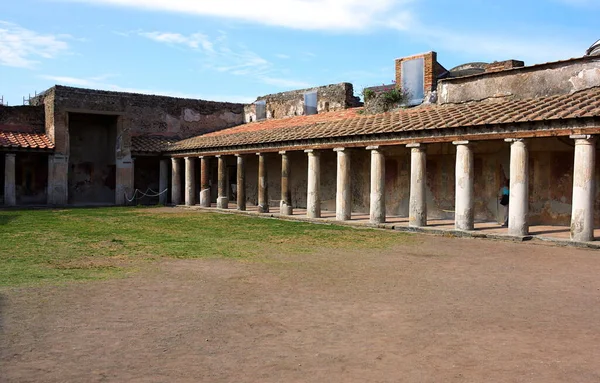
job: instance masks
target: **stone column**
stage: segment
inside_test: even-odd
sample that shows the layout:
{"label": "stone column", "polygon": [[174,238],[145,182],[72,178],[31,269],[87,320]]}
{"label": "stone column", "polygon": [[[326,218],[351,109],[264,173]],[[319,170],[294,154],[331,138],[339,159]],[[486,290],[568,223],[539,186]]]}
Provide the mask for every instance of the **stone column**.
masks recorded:
{"label": "stone column", "polygon": [[336,197],[336,220],[344,221],[351,219],[352,205],[351,178],[351,163],[350,152],[345,148],[336,148],[333,150],[337,152],[337,174]]}
{"label": "stone column", "polygon": [[455,229],[466,231],[474,229],[474,164],[472,147],[468,141],[455,141],[453,143],[457,148],[456,157],[455,192]]}
{"label": "stone column", "polygon": [[237,179],[236,183],[237,193],[237,209],[241,211],[246,211],[246,191],[245,172],[246,174],[245,165],[245,157],[242,155],[236,155],[237,159]]}
{"label": "stone column", "polygon": [[510,161],[509,212],[509,224],[508,231],[509,235],[522,236],[528,235],[529,230],[528,217],[529,204],[528,181],[528,150],[525,142],[521,139],[506,139],[505,141],[511,143]]}
{"label": "stone column", "polygon": [[284,151],[278,152],[282,157],[281,189],[281,193],[280,212],[281,215],[293,215],[293,210],[291,202],[290,175],[291,169],[288,154]]}
{"label": "stone column", "polygon": [[[116,163],[116,179],[115,202],[116,205],[125,205],[129,203],[129,198],[133,198],[135,192],[134,181],[134,159],[129,155],[121,158],[117,158]],[[135,204],[135,200],[130,202]]]}
{"label": "stone column", "polygon": [[385,222],[386,217],[385,194],[385,158],[379,146],[371,146],[366,149],[371,151],[371,171],[370,212],[370,222],[376,224]]}
{"label": "stone column", "polygon": [[269,211],[268,181],[268,176],[267,171],[265,153],[257,153],[259,161],[258,168],[258,213],[268,213]]}
{"label": "stone column", "polygon": [[308,164],[307,209],[307,217],[312,218],[321,218],[320,183],[320,153],[312,150],[305,150],[308,155]]}
{"label": "stone column", "polygon": [[588,135],[575,135],[570,137],[575,140],[575,150],[572,203],[571,232],[571,239],[574,241],[594,241],[594,214],[595,192],[595,166],[596,144],[596,138]]}
{"label": "stone column", "polygon": [[177,205],[181,204],[181,166],[179,158],[171,158],[172,166],[172,175],[171,198],[171,202],[173,205]]}
{"label": "stone column", "polygon": [[159,166],[159,188],[158,192],[163,194],[159,194],[159,203],[163,205],[167,205],[168,195],[166,191],[168,188],[168,159],[161,159]]}
{"label": "stone column", "polygon": [[411,149],[411,178],[410,191],[409,214],[409,226],[414,227],[421,227],[427,225],[427,211],[426,188],[426,153],[425,146],[416,142],[415,144],[408,144],[407,147]]}
{"label": "stone column", "polygon": [[16,155],[12,153],[6,153],[5,156],[5,168],[4,191],[4,204],[7,206],[16,206],[16,186],[15,173]]}
{"label": "stone column", "polygon": [[223,209],[227,209],[229,200],[227,193],[227,169],[225,156],[217,155],[218,163],[218,189],[217,208]]}
{"label": "stone column", "polygon": [[48,177],[47,200],[49,205],[68,205],[68,173],[69,169],[68,164],[68,156],[57,154],[49,155],[48,160]]}
{"label": "stone column", "polygon": [[200,198],[200,206],[205,207],[211,207],[211,198],[210,175],[210,164],[209,157],[201,156],[200,159],[201,166],[200,187],[199,200]]}
{"label": "stone column", "polygon": [[194,164],[195,158],[193,157],[185,157],[185,205],[190,206],[195,205],[195,168]]}

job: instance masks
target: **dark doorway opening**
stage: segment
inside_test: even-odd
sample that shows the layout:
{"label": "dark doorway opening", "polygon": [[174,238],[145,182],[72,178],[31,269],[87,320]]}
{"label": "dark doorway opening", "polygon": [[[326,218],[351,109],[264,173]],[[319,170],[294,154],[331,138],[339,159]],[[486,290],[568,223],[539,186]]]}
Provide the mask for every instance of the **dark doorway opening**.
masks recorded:
{"label": "dark doorway opening", "polygon": [[69,203],[77,205],[84,204],[115,204],[116,174],[116,141],[118,116],[69,113],[69,137],[70,147],[68,185],[69,189]]}

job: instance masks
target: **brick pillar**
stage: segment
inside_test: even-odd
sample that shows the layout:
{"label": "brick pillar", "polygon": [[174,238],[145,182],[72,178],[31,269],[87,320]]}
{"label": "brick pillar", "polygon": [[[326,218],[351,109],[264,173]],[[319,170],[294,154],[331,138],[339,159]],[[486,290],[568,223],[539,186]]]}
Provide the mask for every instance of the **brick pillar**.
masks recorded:
{"label": "brick pillar", "polygon": [[268,183],[268,178],[266,162],[265,153],[257,153],[259,159],[258,174],[258,212],[263,213],[268,213],[269,211]]}
{"label": "brick pillar", "polygon": [[281,188],[280,215],[293,215],[293,210],[291,200],[290,178],[291,168],[288,154],[284,151],[279,152],[282,159]]}

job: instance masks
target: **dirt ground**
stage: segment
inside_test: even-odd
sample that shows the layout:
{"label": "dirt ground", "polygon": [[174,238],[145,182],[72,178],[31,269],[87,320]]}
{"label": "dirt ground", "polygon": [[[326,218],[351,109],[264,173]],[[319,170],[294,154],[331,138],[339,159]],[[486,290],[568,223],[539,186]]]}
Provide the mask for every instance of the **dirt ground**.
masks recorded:
{"label": "dirt ground", "polygon": [[0,382],[545,382],[600,382],[600,256],[598,252],[529,244],[517,244],[483,240],[417,236],[420,243],[377,252],[326,252],[293,256],[270,255],[260,262],[228,260],[171,260],[155,264],[124,279],[53,286],[0,290]]}

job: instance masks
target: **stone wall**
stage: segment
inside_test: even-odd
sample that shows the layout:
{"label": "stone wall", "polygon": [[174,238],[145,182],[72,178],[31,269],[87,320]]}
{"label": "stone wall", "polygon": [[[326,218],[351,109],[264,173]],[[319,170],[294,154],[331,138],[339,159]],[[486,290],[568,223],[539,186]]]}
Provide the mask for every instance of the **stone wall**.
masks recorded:
{"label": "stone wall", "polygon": [[26,130],[39,131],[44,131],[44,110],[43,106],[6,106],[0,105],[0,125],[4,125],[3,130],[7,130],[12,128],[20,131],[26,128],[31,128]]}
{"label": "stone wall", "polygon": [[242,124],[244,104],[213,102],[200,100],[151,95],[85,89],[68,87],[57,85],[44,93],[32,99],[32,104],[40,105],[45,103],[47,110],[47,117],[58,112],[72,112],[108,114],[122,115],[129,127],[129,133],[133,135],[146,134],[175,136],[186,138]]}
{"label": "stone wall", "polygon": [[[359,106],[361,105],[359,98],[354,96],[353,84],[348,83],[342,83],[324,86],[285,92],[258,97],[256,101],[265,101],[266,105],[266,119],[290,117],[304,115],[304,94],[313,92],[317,92],[317,112],[320,113],[339,110]],[[244,122],[250,122],[257,121],[256,110],[255,104],[250,104],[245,106],[244,111]]]}
{"label": "stone wall", "polygon": [[593,87],[600,86],[600,57],[583,57],[583,58],[519,68],[459,78],[440,80],[437,90],[439,104],[450,103],[457,103],[507,97],[520,99],[541,97],[571,93]]}
{"label": "stone wall", "polygon": [[131,137],[137,135],[159,135],[186,138],[243,124],[244,114],[244,104],[225,103],[151,95],[83,89],[57,85],[31,100],[32,105],[41,106],[45,109],[45,131],[55,143],[55,154],[49,159],[49,204],[62,205],[73,199],[68,197],[68,181],[70,148],[69,117],[74,113],[81,113],[98,116],[98,120],[107,115],[117,116],[115,153],[116,171],[115,204],[124,204],[124,195],[132,195],[134,188],[134,172],[131,154]]}

